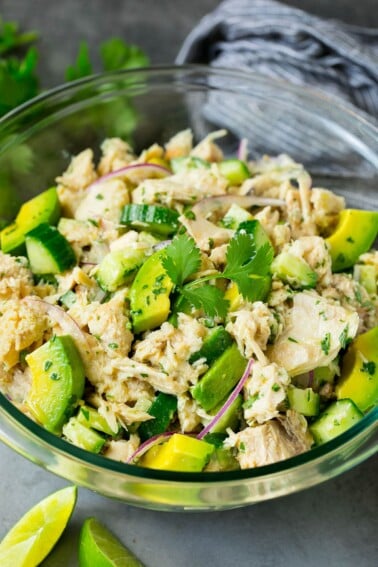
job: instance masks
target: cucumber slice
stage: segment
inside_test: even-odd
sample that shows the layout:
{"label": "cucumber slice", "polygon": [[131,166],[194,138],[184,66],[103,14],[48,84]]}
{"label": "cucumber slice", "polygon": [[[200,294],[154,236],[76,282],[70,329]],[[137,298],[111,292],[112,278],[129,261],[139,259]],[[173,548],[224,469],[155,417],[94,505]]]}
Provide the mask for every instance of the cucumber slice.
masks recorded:
{"label": "cucumber slice", "polygon": [[251,220],[253,220],[253,216],[249,212],[238,205],[232,203],[232,205],[224,217],[223,216],[222,222],[223,226],[230,229],[235,230],[239,227],[240,223]]}
{"label": "cucumber slice", "polygon": [[230,347],[220,356],[197,384],[192,388],[192,395],[201,406],[207,411],[211,410],[217,406],[229,393],[235,386],[240,379],[246,367],[247,362],[240,353],[236,344]]}
{"label": "cucumber slice", "polygon": [[319,394],[313,391],[312,388],[300,389],[300,388],[290,387],[287,392],[290,408],[300,413],[305,416],[310,417],[316,416],[319,414],[320,404],[320,398]]}
{"label": "cucumber slice", "polygon": [[56,224],[59,218],[60,212],[60,207],[56,188],[52,187],[33,198],[22,205],[14,222],[10,225],[2,230],[1,235],[1,248],[4,253],[21,254],[25,252],[24,246],[25,242],[25,234],[40,224],[45,223]]}
{"label": "cucumber slice", "polygon": [[316,444],[322,444],[336,437],[351,427],[363,417],[363,413],[358,408],[350,399],[341,399],[331,404],[319,417],[315,422],[311,424],[309,428]]}
{"label": "cucumber slice", "polygon": [[134,204],[124,205],[120,222],[125,225],[146,230],[166,236],[177,231],[179,214],[174,210],[164,207],[152,205]]}
{"label": "cucumber slice", "polygon": [[375,295],[377,292],[377,274],[375,266],[371,265],[355,265],[353,275],[354,279],[364,286],[367,291],[370,295]]}
{"label": "cucumber slice", "polygon": [[56,227],[51,226],[46,223],[42,223],[26,234],[26,247],[31,269],[34,274],[51,274],[60,273],[72,267],[76,262],[76,258],[73,250],[68,242]]}
{"label": "cucumber slice", "polygon": [[219,163],[218,166],[221,174],[228,180],[231,185],[238,185],[242,184],[245,180],[251,177],[251,174],[246,163],[240,160],[236,159],[228,159]]}
{"label": "cucumber slice", "polygon": [[142,442],[155,435],[165,432],[170,424],[177,409],[177,397],[163,393],[159,393],[147,412],[155,418],[153,419],[142,423],[138,429],[138,433],[142,441]]}
{"label": "cucumber slice", "polygon": [[190,356],[189,363],[191,364],[204,357],[206,364],[210,366],[226,350],[233,342],[231,335],[221,326],[214,329],[209,336],[205,339],[201,348]]}
{"label": "cucumber slice", "polygon": [[183,157],[172,158],[170,163],[171,167],[174,174],[186,169],[210,168],[210,163],[207,161],[197,157],[191,156]]}
{"label": "cucumber slice", "polygon": [[117,435],[119,431],[118,426],[114,431],[104,417],[98,413],[98,411],[93,408],[85,405],[80,407],[80,409],[76,417],[78,422],[87,427],[87,428],[91,428],[111,436]]}
{"label": "cucumber slice", "polygon": [[317,273],[311,269],[309,265],[302,259],[288,252],[282,252],[274,259],[271,265],[271,271],[273,275],[288,283],[293,287],[300,289],[306,289],[315,288],[317,281]]}
{"label": "cucumber slice", "polygon": [[71,443],[85,450],[95,453],[99,453],[102,449],[105,443],[105,439],[100,434],[81,423],[76,417],[72,417],[63,427],[63,436]]}
{"label": "cucumber slice", "polygon": [[114,250],[106,255],[98,267],[96,274],[96,278],[100,286],[106,291],[114,291],[119,287],[127,282],[135,270],[142,264],[145,257],[145,249],[126,249],[124,250]]}

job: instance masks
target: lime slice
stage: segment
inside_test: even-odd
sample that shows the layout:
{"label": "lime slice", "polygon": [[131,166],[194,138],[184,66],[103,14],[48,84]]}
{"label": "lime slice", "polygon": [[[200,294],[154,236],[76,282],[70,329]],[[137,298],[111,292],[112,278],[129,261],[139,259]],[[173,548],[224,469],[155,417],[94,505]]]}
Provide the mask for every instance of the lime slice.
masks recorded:
{"label": "lime slice", "polygon": [[49,553],[60,537],[65,528],[75,506],[78,489],[74,486],[69,486],[50,495],[38,503],[24,515],[6,535],[0,544],[0,567],[34,567],[40,564]]}
{"label": "lime slice", "polygon": [[89,518],[85,520],[81,531],[79,547],[79,567],[143,567],[143,564],[134,556],[132,552],[123,546],[119,540],[94,518]]}

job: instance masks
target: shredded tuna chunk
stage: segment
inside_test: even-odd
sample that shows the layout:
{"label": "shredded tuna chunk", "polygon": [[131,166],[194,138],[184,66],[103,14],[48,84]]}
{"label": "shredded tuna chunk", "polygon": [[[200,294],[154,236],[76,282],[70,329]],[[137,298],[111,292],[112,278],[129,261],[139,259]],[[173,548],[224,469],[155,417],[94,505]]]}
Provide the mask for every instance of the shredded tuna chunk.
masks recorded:
{"label": "shredded tuna chunk", "polygon": [[107,443],[106,448],[104,452],[104,456],[116,461],[127,462],[140,445],[140,440],[138,435],[132,434],[129,440],[112,440]]}
{"label": "shredded tuna chunk", "polygon": [[184,157],[188,155],[192,149],[193,137],[192,131],[190,129],[186,129],[177,133],[166,143],[165,148],[165,157],[168,159],[179,157]]}
{"label": "shredded tuna chunk", "polygon": [[288,245],[284,247],[284,251],[288,252],[306,261],[310,268],[318,274],[318,285],[323,287],[329,285],[332,277],[332,262],[327,245],[324,239],[318,236],[305,236],[299,238]]}
{"label": "shredded tuna chunk", "polygon": [[278,416],[280,404],[285,400],[287,388],[290,383],[290,378],[285,369],[274,363],[266,365],[257,362],[253,365],[251,375],[244,388],[244,395],[245,399],[244,408],[244,417],[248,425],[260,424],[273,418]]}
{"label": "shredded tuna chunk", "polygon": [[99,175],[102,176],[122,168],[130,164],[136,158],[131,147],[127,142],[119,138],[108,138],[101,144],[102,156],[98,168]]}
{"label": "shredded tuna chunk", "polygon": [[30,270],[27,266],[27,259],[23,257],[16,257],[0,252],[0,302],[12,299],[20,299],[32,293],[33,289],[33,276]]}
{"label": "shredded tuna chunk", "polygon": [[75,212],[75,218],[79,220],[95,219],[99,218],[111,221],[115,223],[119,223],[120,213],[124,205],[129,204],[129,192],[127,187],[122,180],[114,178],[97,184],[90,189],[83,197]]}
{"label": "shredded tuna chunk", "polygon": [[97,175],[95,169],[93,161],[93,150],[87,149],[73,157],[66,171],[63,175],[56,178],[58,195],[63,215],[69,217],[73,217],[78,206],[84,196],[86,188],[97,179]]}

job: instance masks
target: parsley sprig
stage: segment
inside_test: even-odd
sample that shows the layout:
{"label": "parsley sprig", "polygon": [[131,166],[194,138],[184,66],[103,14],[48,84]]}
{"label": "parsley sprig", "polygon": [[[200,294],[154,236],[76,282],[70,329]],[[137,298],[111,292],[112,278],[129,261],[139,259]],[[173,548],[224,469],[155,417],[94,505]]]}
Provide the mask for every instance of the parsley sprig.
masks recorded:
{"label": "parsley sprig", "polygon": [[175,286],[175,291],[194,307],[203,310],[206,316],[226,318],[229,304],[220,288],[205,282],[221,278],[230,280],[236,283],[239,291],[246,300],[255,301],[260,298],[266,291],[270,280],[268,275],[274,252],[268,238],[259,222],[255,220],[244,223],[231,239],[227,251],[227,266],[223,272],[218,272],[185,282],[199,270],[201,263],[201,252],[197,247],[194,240],[186,234],[177,235],[166,249],[162,264],[167,274]]}

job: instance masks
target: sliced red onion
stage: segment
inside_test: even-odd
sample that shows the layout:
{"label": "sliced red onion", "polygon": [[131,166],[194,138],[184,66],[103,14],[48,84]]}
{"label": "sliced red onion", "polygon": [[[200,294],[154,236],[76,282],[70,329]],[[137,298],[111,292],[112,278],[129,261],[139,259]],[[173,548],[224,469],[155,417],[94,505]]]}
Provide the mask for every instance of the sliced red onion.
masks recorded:
{"label": "sliced red onion", "polygon": [[166,240],[159,242],[152,247],[154,251],[158,251],[163,249],[167,247],[167,246],[171,244],[172,240]]}
{"label": "sliced red onion", "polygon": [[138,458],[138,459],[152,447],[159,443],[163,439],[171,437],[175,432],[163,432],[165,433],[158,434],[150,438],[140,445],[132,454],[125,463],[132,464],[134,460]]}
{"label": "sliced red onion", "polygon": [[138,183],[146,178],[150,177],[152,173],[158,174],[159,177],[165,177],[173,173],[167,168],[163,166],[146,162],[148,163],[141,163],[129,165],[111,172],[99,178],[87,187],[87,191],[90,191],[99,184],[114,178],[121,177],[128,177],[133,183]]}
{"label": "sliced red onion", "polygon": [[41,307],[55,322],[59,324],[63,331],[68,334],[80,341],[86,342],[86,337],[85,335],[75,320],[63,309],[58,306],[49,303],[37,297],[30,296],[24,299],[24,301],[35,303],[38,303]]}
{"label": "sliced red onion", "polygon": [[246,138],[244,138],[240,140],[240,141],[238,149],[237,156],[239,160],[246,161],[248,156],[248,139]]}
{"label": "sliced red onion", "polygon": [[197,439],[201,440],[210,432],[216,424],[222,417],[234,401],[241,391],[247,380],[250,374],[254,361],[253,359],[250,359],[243,374],[234,390],[232,392],[226,402],[218,412],[202,431],[197,435]]}
{"label": "sliced red onion", "polygon": [[221,214],[225,214],[233,203],[244,208],[248,208],[254,206],[274,206],[281,207],[286,206],[286,202],[279,199],[266,198],[253,195],[247,195],[243,196],[237,195],[223,195],[219,196],[209,197],[203,199],[195,204],[192,209],[193,213],[196,215],[198,214],[205,217],[215,210]]}
{"label": "sliced red onion", "polygon": [[308,383],[308,387],[313,387],[314,377],[314,370],[310,370],[308,373],[308,379],[309,377]]}

